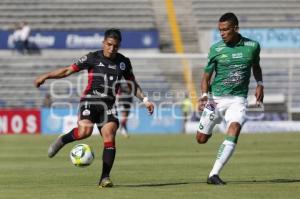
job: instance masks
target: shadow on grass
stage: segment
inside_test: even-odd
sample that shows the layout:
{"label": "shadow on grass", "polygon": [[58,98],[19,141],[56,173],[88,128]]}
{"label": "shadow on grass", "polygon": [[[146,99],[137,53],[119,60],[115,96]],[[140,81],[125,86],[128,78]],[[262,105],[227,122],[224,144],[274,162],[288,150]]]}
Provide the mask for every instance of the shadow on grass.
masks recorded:
{"label": "shadow on grass", "polygon": [[228,183],[233,184],[267,184],[284,183],[295,183],[300,182],[300,179],[271,179],[269,180],[248,180],[242,181],[244,180],[236,181],[228,181]]}
{"label": "shadow on grass", "polygon": [[181,185],[194,184],[202,184],[200,183],[204,184],[205,183],[206,185],[206,182],[202,182],[198,181],[199,182],[175,182],[167,183],[169,182],[163,183],[154,183],[138,184],[132,184],[120,185],[116,185],[116,187],[154,187],[171,186]]}
{"label": "shadow on grass", "polygon": [[[167,183],[169,182],[163,183],[154,183],[136,184],[117,185],[114,187],[131,187],[135,188],[142,187],[154,187],[173,186],[181,185],[198,184],[206,184],[206,181],[196,181],[192,182],[175,182]],[[286,183],[295,183],[300,182],[300,179],[272,179],[268,180],[245,180],[231,181],[227,181],[227,184],[267,184]]]}

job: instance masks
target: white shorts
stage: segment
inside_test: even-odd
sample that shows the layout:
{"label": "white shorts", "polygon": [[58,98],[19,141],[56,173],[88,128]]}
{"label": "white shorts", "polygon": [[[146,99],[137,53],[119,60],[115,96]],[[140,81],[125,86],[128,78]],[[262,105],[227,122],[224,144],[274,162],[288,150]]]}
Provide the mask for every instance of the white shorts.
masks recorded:
{"label": "white shorts", "polygon": [[219,97],[213,96],[213,98],[209,100],[202,113],[199,124],[198,128],[198,132],[209,135],[211,134],[213,129],[215,125],[220,123],[223,119],[226,125],[227,129],[231,123],[234,122],[238,122],[241,126],[245,123],[246,113],[247,99],[243,97],[233,96],[229,96]]}

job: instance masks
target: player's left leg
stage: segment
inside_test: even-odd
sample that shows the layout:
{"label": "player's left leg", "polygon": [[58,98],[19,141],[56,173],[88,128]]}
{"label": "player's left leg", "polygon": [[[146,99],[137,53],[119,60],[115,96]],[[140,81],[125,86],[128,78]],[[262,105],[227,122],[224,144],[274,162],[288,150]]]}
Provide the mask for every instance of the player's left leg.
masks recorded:
{"label": "player's left leg", "polygon": [[102,158],[103,162],[102,167],[102,173],[99,182],[99,186],[102,187],[112,187],[113,185],[112,181],[110,179],[110,172],[113,166],[114,161],[116,152],[115,140],[116,132],[118,128],[118,122],[112,121],[105,124],[100,128],[99,127],[103,140],[104,146]]}
{"label": "player's left leg", "polygon": [[93,125],[94,125],[91,121],[87,119],[83,119],[78,121],[78,127],[74,128],[69,132],[65,134],[60,135],[49,147],[48,150],[48,157],[52,158],[53,157],[57,154],[60,149],[64,147],[64,145],[68,144],[68,143],[83,139],[89,137],[92,133],[93,129]]}
{"label": "player's left leg", "polygon": [[245,113],[246,105],[242,100],[240,101],[234,102],[227,110],[225,116],[225,121],[226,121],[228,125],[226,138],[220,146],[218,151],[216,160],[207,180],[208,185],[209,184],[219,185],[223,185],[226,183],[220,179],[219,174],[222,169],[228,161],[234,152],[241,129],[242,126],[245,121]]}

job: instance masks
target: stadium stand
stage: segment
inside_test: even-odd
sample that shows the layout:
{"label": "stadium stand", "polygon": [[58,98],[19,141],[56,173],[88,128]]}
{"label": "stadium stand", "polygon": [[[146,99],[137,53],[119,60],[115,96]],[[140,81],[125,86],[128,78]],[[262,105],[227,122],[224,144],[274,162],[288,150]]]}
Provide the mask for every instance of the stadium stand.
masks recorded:
{"label": "stadium stand", "polygon": [[[140,30],[155,29],[155,22],[151,0],[130,0],[126,1],[118,0],[111,1],[105,0],[98,1],[92,0],[81,1],[75,0],[62,0],[58,1],[46,0],[41,1],[35,0],[5,0],[0,2],[0,21],[1,29],[6,30],[12,29],[15,23],[21,21],[27,21],[33,30],[78,30],[105,29],[113,27],[130,30]],[[52,70],[59,67],[66,66],[75,61],[74,58],[78,58],[89,51],[80,51],[73,50],[69,52],[63,50],[57,51],[53,51],[43,50],[43,54],[39,56],[34,55],[26,57],[19,56],[9,51],[5,52],[1,52],[1,68],[0,73],[1,89],[0,93],[1,97],[0,106],[5,107],[28,107],[40,106],[44,96],[51,88],[49,84],[39,90],[35,89],[32,84],[35,76],[44,72]],[[137,78],[141,79],[141,83],[147,92],[154,93],[166,92],[169,88],[169,84],[164,84],[166,81],[159,68],[156,70],[159,65],[153,64],[151,68],[142,68],[147,64],[143,64],[139,69],[139,63],[132,65],[137,65],[136,69]],[[65,101],[67,97],[71,102],[77,102],[83,88],[78,93],[75,87],[77,84],[77,77],[71,77],[66,81],[62,81],[58,84],[55,84],[55,92],[59,97],[54,98],[55,101]],[[142,77],[140,74],[148,73]],[[153,83],[154,76],[157,81]],[[72,86],[71,90],[69,82]],[[60,96],[64,93],[64,97]]]}
{"label": "stadium stand", "polygon": [[[135,30],[158,28],[160,33],[160,38],[162,42],[167,44],[168,52],[172,52],[171,37],[164,4],[158,0],[130,0],[126,1],[118,0],[111,1],[107,0],[87,0],[83,2],[78,0],[45,0],[41,1],[35,0],[1,0],[0,5],[0,24],[3,29],[10,29],[16,21],[27,20],[33,29],[48,30],[60,30],[87,29],[116,27]],[[211,1],[205,0],[198,0],[188,1],[174,0],[177,16],[185,46],[186,52],[198,52],[198,30],[209,30],[216,27],[216,22],[222,13],[229,10],[235,12],[239,15],[242,27],[296,27],[300,19],[299,4],[297,0],[288,0],[284,2],[278,0],[274,1],[267,0],[261,1],[256,0],[244,1],[230,0],[226,1],[216,0]],[[56,51],[50,53],[46,51],[40,56],[16,56],[8,52],[1,52],[0,69],[0,94],[1,98],[0,103],[2,107],[40,106],[44,96],[49,90],[51,84],[47,84],[39,90],[33,87],[33,78],[37,75],[55,68],[68,65],[88,51],[74,51],[70,52]],[[155,101],[166,101],[166,95],[175,91],[185,92],[186,88],[182,75],[183,70],[180,62],[180,58],[167,55],[157,56],[158,55],[140,56],[133,53],[128,54],[132,59],[134,70],[141,85]],[[295,110],[300,107],[300,94],[299,79],[300,72],[299,57],[272,57],[264,56],[262,62],[266,93],[273,94],[283,94],[291,109]],[[188,61],[191,68],[197,91],[199,91],[200,79],[202,68],[206,63],[206,55],[188,56]],[[55,92],[67,96],[71,102],[77,102],[81,92],[77,92],[76,87],[78,79],[75,75],[67,79],[71,81],[73,86],[70,93],[70,88],[66,82],[55,85]],[[251,85],[251,96],[255,86],[255,82],[252,78]],[[179,101],[180,97],[176,96],[173,101]],[[64,98],[54,100],[64,101]]]}
{"label": "stadium stand", "polygon": [[95,0],[87,0],[83,1],[75,0],[45,0],[41,1],[37,0],[4,0],[0,2],[0,26],[4,29],[11,29],[16,21],[26,21],[31,25],[32,29],[39,30],[39,29],[48,30],[53,30],[58,29],[62,30],[81,29],[87,29],[108,28],[115,27],[133,29],[149,29],[155,27],[155,23],[151,1],[147,0],[130,0],[126,1],[118,0],[111,1],[107,0],[103,0],[99,1]]}
{"label": "stadium stand", "polygon": [[223,13],[228,12],[232,12],[236,13],[239,17],[241,23],[241,27],[247,28],[252,27],[258,28],[261,27],[266,28],[287,27],[285,28],[299,27],[298,25],[300,21],[300,5],[298,0],[288,0],[284,1],[276,0],[252,0],[248,1],[244,0],[228,0],[224,1],[220,0],[193,0],[192,3],[193,10],[193,14],[196,19],[198,29],[207,29],[216,28],[216,23],[218,19]]}
{"label": "stadium stand", "polygon": [[[193,12],[192,3],[191,1],[173,0],[178,23],[179,27],[181,33],[185,52],[190,53],[199,52],[198,42],[197,25],[194,17],[191,17],[191,13]],[[160,32],[160,38],[163,52],[173,52],[175,51],[173,47],[172,42],[170,27],[168,23],[168,17],[166,11],[166,7],[164,3],[163,5],[161,0],[152,0],[155,16],[156,22],[156,26]]]}
{"label": "stadium stand", "polygon": [[[52,88],[56,96],[52,99],[56,102],[72,102],[77,103],[82,92],[86,84],[86,80],[84,75],[74,75],[62,80],[57,80],[53,83],[55,81],[50,80],[39,89],[34,88],[33,83],[34,78],[38,75],[62,66],[67,66],[76,61],[74,57],[80,58],[82,52],[73,52],[67,53],[65,52],[60,55],[55,53],[55,58],[48,54],[44,54],[41,56],[19,56],[15,57],[7,56],[1,59],[0,81],[1,85],[0,94],[2,102],[2,106],[15,107],[28,107],[41,106],[44,97]],[[171,62],[167,59],[163,60],[159,59],[133,57],[132,62],[136,76],[136,77],[145,91],[157,102],[165,100],[166,93],[179,88],[183,88],[184,83],[179,79],[182,79],[181,74],[182,70],[180,65],[176,65],[176,60]],[[173,63],[176,67],[172,67]],[[174,85],[170,83],[175,82]]]}

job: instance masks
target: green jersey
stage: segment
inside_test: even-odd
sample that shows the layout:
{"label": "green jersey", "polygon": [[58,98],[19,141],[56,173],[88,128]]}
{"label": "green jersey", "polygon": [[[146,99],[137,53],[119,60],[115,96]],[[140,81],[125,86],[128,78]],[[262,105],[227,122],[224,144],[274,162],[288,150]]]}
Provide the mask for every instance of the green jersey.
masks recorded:
{"label": "green jersey", "polygon": [[229,46],[223,41],[218,42],[211,47],[208,58],[208,63],[204,70],[207,73],[213,73],[215,70],[215,76],[210,86],[210,90],[214,96],[224,96],[228,95],[237,96],[247,97],[249,84],[251,75],[251,69],[253,64],[259,64],[260,58],[260,47],[259,43],[250,39],[241,36],[240,40],[237,44],[233,46]]}

